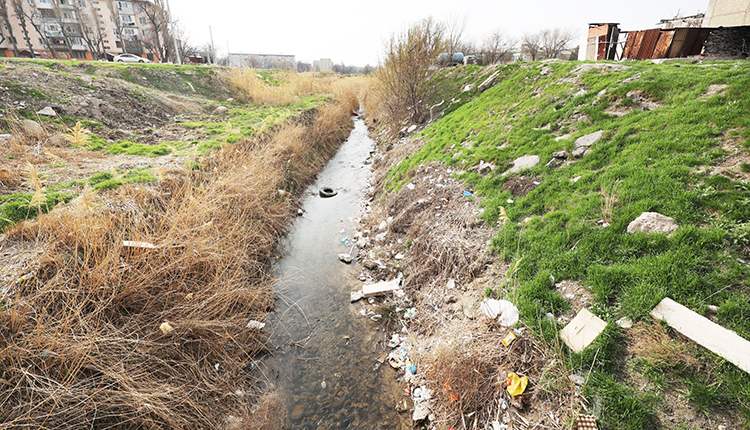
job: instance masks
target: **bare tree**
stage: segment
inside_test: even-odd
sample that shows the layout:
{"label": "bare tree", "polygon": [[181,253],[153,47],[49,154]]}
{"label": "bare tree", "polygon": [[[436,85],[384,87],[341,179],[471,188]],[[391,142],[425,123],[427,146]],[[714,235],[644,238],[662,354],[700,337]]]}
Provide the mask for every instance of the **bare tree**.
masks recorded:
{"label": "bare tree", "polygon": [[485,64],[489,64],[501,62],[506,62],[510,61],[514,50],[516,49],[517,43],[515,40],[507,36],[502,30],[499,29],[494,31],[486,38],[482,47],[481,51]]}
{"label": "bare tree", "polygon": [[173,60],[173,52],[174,41],[170,29],[171,18],[165,4],[164,0],[152,0],[145,2],[144,13],[153,31],[148,37],[144,39],[149,45],[153,46],[162,61],[168,61]]}
{"label": "bare tree", "polygon": [[439,71],[434,65],[438,54],[446,49],[445,34],[445,27],[431,18],[426,18],[410,27],[404,32],[392,35],[385,47],[385,59],[375,74],[383,99],[387,100],[387,107],[390,123],[397,124],[406,121],[421,123],[427,119],[428,111],[426,107],[436,88],[429,82]]}
{"label": "bare tree", "polygon": [[74,18],[76,17],[69,14],[75,14],[75,12],[71,10],[65,10],[63,9],[59,0],[51,0],[50,3],[52,7],[52,12],[57,22],[60,27],[60,31],[65,43],[68,53],[70,59],[74,58],[73,57],[72,46],[69,33],[64,22],[64,18],[68,17],[70,18]]}
{"label": "bare tree", "polygon": [[[30,17],[26,13],[24,9],[24,0],[11,0],[11,5],[13,9],[14,14],[19,20],[21,27],[22,31],[24,34],[24,39],[33,58],[33,47],[27,24],[27,19],[30,20]],[[46,42],[46,36],[40,33],[41,38]],[[34,26],[38,33],[39,29]]]}
{"label": "bare tree", "polygon": [[19,57],[20,55],[17,43],[17,40],[13,32],[12,22],[9,17],[10,16],[9,11],[8,4],[5,0],[0,0],[0,22],[5,23],[8,28],[10,41],[13,47],[14,56]]}
{"label": "bare tree", "polygon": [[104,40],[105,36],[102,31],[102,29],[95,10],[91,1],[86,1],[86,9],[79,7],[77,10],[82,29],[82,37],[88,46],[90,50],[97,58],[101,58],[105,57],[106,51],[104,47]]}
{"label": "bare tree", "polygon": [[25,0],[11,0],[14,11],[20,22],[28,48],[33,58],[34,54],[33,46],[31,40],[28,29],[28,23],[32,26],[39,36],[41,40],[49,51],[52,58],[56,57],[55,52],[44,29],[44,26],[40,16],[29,13],[24,8]]}
{"label": "bare tree", "polygon": [[527,57],[531,61],[535,61],[539,58],[541,50],[540,41],[540,33],[527,33],[522,36],[521,43],[521,47],[522,51]]}
{"label": "bare tree", "polygon": [[539,33],[539,42],[541,54],[544,58],[551,59],[559,58],[563,51],[565,51],[569,46],[571,42],[575,40],[576,36],[574,32],[568,29],[555,28],[553,29],[545,29]]}
{"label": "bare tree", "polygon": [[449,55],[458,52],[464,52],[465,44],[464,36],[468,22],[468,18],[465,14],[461,16],[452,16],[445,20],[445,38]]}

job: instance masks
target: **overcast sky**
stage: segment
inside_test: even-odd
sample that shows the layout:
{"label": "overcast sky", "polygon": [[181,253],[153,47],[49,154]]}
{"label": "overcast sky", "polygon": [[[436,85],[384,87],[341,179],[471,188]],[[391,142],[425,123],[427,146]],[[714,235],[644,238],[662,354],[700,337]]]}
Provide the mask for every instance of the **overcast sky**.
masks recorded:
{"label": "overcast sky", "polygon": [[169,0],[173,16],[187,32],[189,41],[194,45],[202,45],[210,42],[209,25],[212,29],[214,45],[221,57],[228,51],[235,53],[291,54],[299,61],[309,62],[322,58],[331,58],[334,63],[360,66],[377,64],[382,52],[383,42],[392,34],[425,17],[431,16],[439,20],[446,20],[453,16],[466,17],[468,38],[480,42],[489,33],[499,28],[514,37],[546,28],[561,27],[575,29],[577,34],[590,22],[619,22],[623,30],[654,28],[660,19],[671,18],[679,12],[682,16],[705,12],[709,0],[631,0],[627,1],[595,0],[570,1],[560,0],[373,0],[303,0]]}

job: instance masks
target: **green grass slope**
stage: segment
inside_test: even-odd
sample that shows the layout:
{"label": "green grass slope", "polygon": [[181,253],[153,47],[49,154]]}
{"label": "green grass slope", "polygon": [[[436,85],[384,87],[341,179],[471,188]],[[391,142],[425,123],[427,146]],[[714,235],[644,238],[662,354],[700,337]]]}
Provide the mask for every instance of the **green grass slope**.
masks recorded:
{"label": "green grass slope", "polygon": [[[391,185],[397,189],[409,179],[408,171],[425,162],[440,161],[453,167],[471,190],[483,199],[485,222],[496,225],[503,206],[510,220],[499,225],[491,250],[506,261],[520,261],[516,289],[496,288],[487,294],[517,297],[523,321],[553,345],[561,325],[546,318],[547,312],[558,314],[569,309],[568,302],[556,292],[550,279],[574,279],[589,287],[595,297],[594,313],[609,322],[606,332],[581,354],[561,352],[571,367],[593,372],[584,394],[600,403],[604,428],[658,428],[657,411],[668,407],[660,394],[667,390],[679,393],[694,408],[705,413],[726,408],[742,416],[746,427],[750,421],[750,376],[705,350],[695,349],[696,363],[664,365],[629,355],[624,346],[627,333],[614,322],[622,317],[649,322],[649,311],[666,296],[708,316],[708,305],[717,305],[716,321],[750,340],[750,184],[747,180],[750,138],[750,63],[724,62],[705,64],[639,62],[625,65],[554,62],[502,66],[496,85],[484,92],[458,92],[447,114],[421,132],[422,149],[390,171]],[[671,236],[626,233],[627,225],[646,210],[674,218],[680,226]],[[575,138],[601,130],[604,136],[585,157],[556,168],[546,166],[555,151],[573,151]],[[473,70],[460,76],[452,71],[445,74],[441,85],[455,89],[468,82],[478,83],[490,73]],[[541,164],[515,175],[502,175],[517,157],[538,154]],[[526,195],[511,195],[510,184],[520,175],[539,184]],[[485,177],[468,170],[482,160],[499,166]],[[649,382],[644,391],[631,386],[635,372]]]}

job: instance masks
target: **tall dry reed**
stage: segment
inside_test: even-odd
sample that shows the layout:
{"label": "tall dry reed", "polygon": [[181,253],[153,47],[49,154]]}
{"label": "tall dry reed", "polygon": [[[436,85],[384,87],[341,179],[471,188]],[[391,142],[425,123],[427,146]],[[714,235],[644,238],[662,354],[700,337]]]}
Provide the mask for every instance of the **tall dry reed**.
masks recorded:
{"label": "tall dry reed", "polygon": [[[266,271],[294,208],[290,196],[278,189],[303,189],[350,130],[351,90],[341,89],[342,103],[323,105],[313,117],[267,135],[229,145],[203,162],[200,171],[166,171],[155,187],[148,189],[127,185],[100,195],[88,190],[69,205],[6,230],[6,240],[38,242],[43,254],[35,270],[7,288],[0,314],[0,420],[6,428],[205,428],[230,427],[229,416],[258,423],[258,411],[274,410],[271,402],[263,408],[254,407],[261,376],[249,370],[254,356],[265,348],[265,335],[246,326],[250,319],[262,321],[274,305],[272,285]],[[155,247],[125,247],[124,241],[147,242]]]}

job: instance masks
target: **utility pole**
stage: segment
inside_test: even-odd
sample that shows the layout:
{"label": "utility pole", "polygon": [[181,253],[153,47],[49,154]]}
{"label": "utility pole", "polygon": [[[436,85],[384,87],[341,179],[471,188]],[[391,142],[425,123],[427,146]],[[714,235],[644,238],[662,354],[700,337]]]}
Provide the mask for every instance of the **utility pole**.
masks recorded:
{"label": "utility pole", "polygon": [[209,29],[211,41],[211,53],[210,57],[211,57],[212,64],[216,65],[215,50],[214,42],[213,38],[211,26],[209,24]]}
{"label": "utility pole", "polygon": [[173,40],[174,49],[176,57],[176,61],[177,65],[182,64],[179,47],[178,46],[178,41],[175,36],[175,32],[174,23],[171,16],[171,10],[169,0],[166,0],[168,24],[168,28]]}

